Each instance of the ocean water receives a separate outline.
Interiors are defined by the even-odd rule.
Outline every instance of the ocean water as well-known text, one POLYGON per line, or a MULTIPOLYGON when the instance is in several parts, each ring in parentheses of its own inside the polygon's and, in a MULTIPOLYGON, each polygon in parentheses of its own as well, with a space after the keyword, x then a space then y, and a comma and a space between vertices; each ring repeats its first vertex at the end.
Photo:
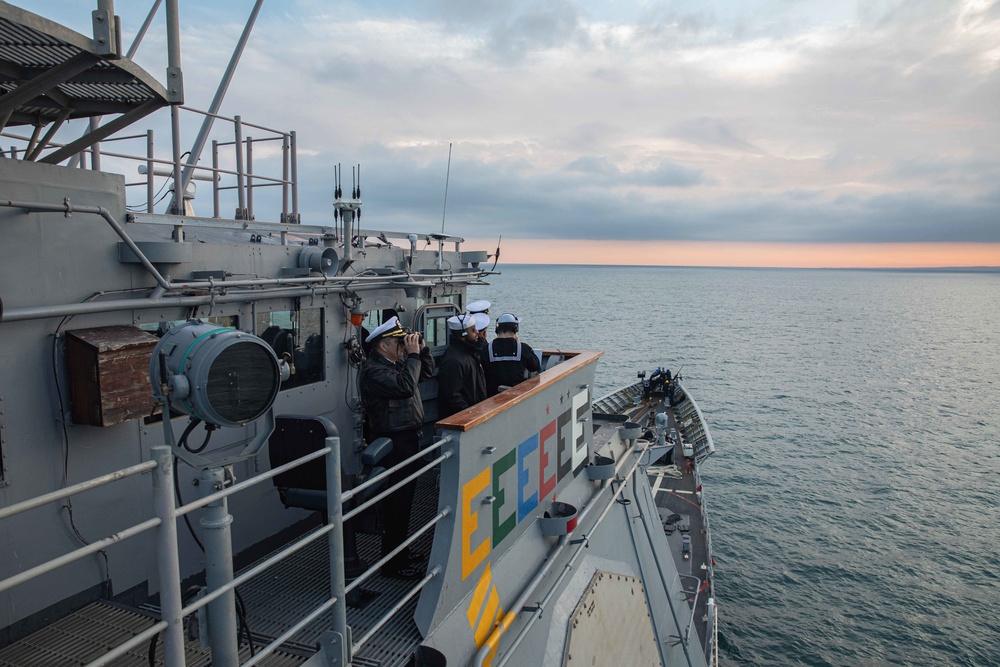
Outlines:
POLYGON ((490 298, 494 317, 508 310, 523 318, 521 338, 536 348, 603 349, 594 396, 601 396, 659 365, 678 370, 708 419, 718 450, 703 468, 715 548, 723 665, 1000 665, 1000 273, 966 273, 557 266, 505 266, 489 287, 472 288, 472 298, 490 298))

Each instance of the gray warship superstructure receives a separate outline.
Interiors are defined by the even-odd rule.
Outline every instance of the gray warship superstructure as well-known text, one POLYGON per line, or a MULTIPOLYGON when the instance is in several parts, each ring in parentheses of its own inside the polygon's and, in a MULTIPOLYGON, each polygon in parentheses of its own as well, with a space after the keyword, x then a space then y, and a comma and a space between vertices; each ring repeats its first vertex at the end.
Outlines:
MULTIPOLYGON (((380 461, 391 441, 367 442, 357 383, 365 333, 393 315, 423 335, 437 357, 447 348, 446 318, 465 310, 468 286, 487 284, 489 256, 451 235, 360 228, 361 186, 344 193, 337 178, 330 220, 303 220, 298 208, 297 134, 220 115, 217 102, 203 113, 184 106, 177 0, 166 0, 168 66, 164 85, 125 55, 111 0, 98 1, 92 37, 0 1, 0 127, 5 144, 0 159, 0 484, 0 666, 117 665, 437 665, 718 664, 711 537, 698 467, 715 449, 701 413, 677 377, 661 369, 606 397, 592 396, 600 351, 543 352, 541 373, 463 412, 438 421, 435 379, 420 383, 426 419, 408 547, 426 566, 424 578, 408 581, 381 577, 378 502, 395 488, 380 461), (169 121, 170 141, 132 129, 135 122, 151 114, 169 121), (182 153, 180 114, 205 119, 189 154, 182 153), (280 147, 275 174, 252 162, 262 142, 280 147), (211 216, 197 216, 190 183, 209 183, 211 216), (275 222, 262 221, 267 193, 275 222), (66 123, 81 119, 88 129, 73 133, 66 123)), ((256 3, 215 102, 221 99, 260 5, 256 3)), ((153 23, 157 1, 138 35, 153 23)))

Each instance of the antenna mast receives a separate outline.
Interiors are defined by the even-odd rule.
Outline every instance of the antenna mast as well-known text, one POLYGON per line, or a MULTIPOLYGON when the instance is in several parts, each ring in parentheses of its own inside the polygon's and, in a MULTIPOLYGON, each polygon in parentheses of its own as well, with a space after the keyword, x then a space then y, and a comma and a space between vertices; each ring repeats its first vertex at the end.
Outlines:
POLYGON ((442 218, 441 234, 444 234, 445 224, 445 220, 447 204, 448 186, 450 178, 450 166, 452 150, 452 144, 450 141, 449 146, 448 161, 447 163, 446 180, 444 198, 444 204, 442 218))

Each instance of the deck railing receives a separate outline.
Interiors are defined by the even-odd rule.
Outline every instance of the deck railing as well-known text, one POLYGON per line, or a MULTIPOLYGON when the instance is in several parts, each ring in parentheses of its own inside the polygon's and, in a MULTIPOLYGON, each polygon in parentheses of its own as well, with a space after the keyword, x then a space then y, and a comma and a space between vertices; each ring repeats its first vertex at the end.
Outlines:
POLYGON ((678 423, 682 425, 684 438, 694 446, 695 458, 699 463, 715 452, 715 447, 710 433, 705 426, 704 416, 694 399, 680 383, 681 399, 677 401, 675 408, 678 423))
MULTIPOLYGON (((444 507, 400 545, 346 585, 343 522, 374 505, 404 485, 455 455, 454 449, 443 449, 452 439, 449 435, 359 486, 342 493, 340 486, 340 438, 328 437, 323 448, 288 463, 179 507, 175 505, 173 478, 173 454, 168 446, 152 447, 153 459, 1 509, 0 520, 151 470, 155 517, 0 581, 0 591, 7 590, 94 553, 114 543, 157 527, 161 620, 85 666, 98 667, 108 664, 163 632, 164 656, 166 667, 185 667, 183 619, 207 606, 213 619, 210 628, 213 664, 223 667, 236 666, 253 667, 313 621, 329 612, 335 641, 323 642, 323 651, 337 651, 340 655, 326 657, 345 665, 365 644, 440 572, 440 567, 433 568, 359 638, 347 645, 346 597, 392 558, 454 512, 450 506, 444 507), (229 520, 226 498, 321 457, 325 458, 328 484, 327 524, 297 540, 233 578, 228 528, 214 536, 205 535, 208 590, 193 602, 183 607, 176 520, 198 509, 206 509, 214 523, 228 527, 229 520), (329 542, 330 596, 244 663, 239 663, 233 590, 326 535, 329 542), (386 487, 345 514, 342 505, 373 485, 380 484, 395 473, 439 450, 439 454, 407 477, 386 487), (221 572, 226 581, 212 585, 221 572), (228 557, 226 563, 218 563, 220 555, 228 557)), ((206 480, 219 473, 222 469, 210 468, 201 473, 206 480)))
MULTIPOLYGON (((706 640, 705 653, 710 665, 718 665, 717 650, 717 614, 712 613, 710 620, 713 624, 706 633, 706 640), (710 656, 715 655, 714 662, 710 656)), ((707 553, 714 554, 707 503, 703 494, 699 494, 699 509, 703 524, 707 553)), ((708 583, 708 596, 710 604, 713 608, 715 595, 714 590, 714 559, 707 562, 706 576, 708 583)), ((700 476, 700 465, 696 462, 694 470, 696 489, 700 489, 702 484, 700 476)))
MULTIPOLYGON (((85 167, 86 161, 83 156, 89 156, 92 170, 101 170, 101 156, 122 160, 127 164, 138 163, 138 172, 144 179, 126 182, 126 187, 143 187, 145 191, 145 213, 154 213, 154 208, 166 195, 158 199, 155 183, 155 176, 167 177, 172 180, 173 174, 193 169, 193 179, 212 183, 213 218, 221 218, 221 192, 236 190, 236 205, 233 217, 238 220, 255 220, 254 195, 255 189, 281 186, 280 223, 296 223, 300 221, 298 193, 297 137, 295 131, 283 131, 243 121, 241 116, 226 117, 182 105, 182 111, 223 121, 232 125, 232 140, 212 140, 211 166, 207 166, 157 158, 154 131, 150 129, 142 134, 115 136, 104 139, 102 143, 133 141, 142 140, 145 149, 140 152, 112 152, 102 149, 100 143, 85 149, 69 163, 85 167), (269 142, 280 142, 281 158, 281 176, 254 172, 254 147, 269 142), (222 185, 222 176, 235 176, 235 184, 222 185), (233 162, 236 168, 223 168, 222 162, 233 162), (258 130, 263 134, 253 137, 247 130, 258 130)), ((13 159, 31 160, 41 152, 30 148, 36 143, 31 137, 4 130, 0 135, 21 142, 10 147, 7 154, 13 159)), ((49 141, 45 147, 63 148, 66 144, 49 141)))
POLYGON ((636 405, 641 401, 643 394, 643 382, 641 380, 629 386, 619 389, 604 396, 594 401, 594 411, 606 414, 616 414, 623 413, 636 405))
MULTIPOLYGON (((37 578, 80 559, 98 552, 115 543, 142 533, 152 528, 165 526, 162 516, 157 516, 65 554, 51 559, 27 570, 0 581, 0 591, 4 591, 37 578)), ((156 461, 147 461, 40 496, 0 509, 0 521, 66 498, 152 470, 155 478, 158 465, 156 461)), ((149 640, 155 635, 168 629, 168 623, 162 620, 85 666, 99 667, 107 664, 149 640)), ((172 485, 165 487, 167 494, 172 494, 172 485)), ((179 596, 179 576, 177 586, 179 596)), ((173 536, 176 540, 176 529, 173 536)))

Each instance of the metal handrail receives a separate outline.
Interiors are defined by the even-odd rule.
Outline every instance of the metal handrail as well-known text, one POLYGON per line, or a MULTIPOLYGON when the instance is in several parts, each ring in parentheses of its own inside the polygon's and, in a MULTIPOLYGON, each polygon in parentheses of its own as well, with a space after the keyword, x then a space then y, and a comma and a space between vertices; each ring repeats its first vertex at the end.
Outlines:
MULTIPOLYGON (((182 619, 206 606, 264 571, 325 536, 329 536, 354 514, 331 513, 330 523, 302 538, 224 584, 206 593, 190 605, 182 607, 180 596, 180 573, 177 549, 176 518, 273 478, 277 475, 324 456, 329 466, 331 457, 340 460, 330 443, 338 439, 327 439, 328 446, 274 469, 180 507, 175 506, 171 483, 173 455, 168 447, 155 447, 153 453, 154 459, 2 509, 0 520, 96 487, 152 470, 157 516, 0 582, 0 591, 18 585, 64 565, 101 550, 114 543, 156 527, 164 529, 159 538, 160 558, 161 620, 91 662, 87 667, 103 667, 159 633, 165 632, 164 644, 167 663, 171 667, 184 666, 182 619)), ((330 609, 349 592, 452 513, 451 507, 446 507, 348 586, 344 586, 343 560, 335 558, 331 547, 331 586, 333 595, 268 645, 260 649, 243 667, 252 667, 311 622, 330 609)), ((351 646, 353 652, 359 649, 441 571, 440 565, 432 570, 391 609, 386 612, 364 636, 351 646)), ((367 501, 357 511, 377 502, 403 485, 454 455, 454 450, 448 450, 406 478, 367 501)), ((427 453, 452 441, 452 436, 445 436, 424 450, 392 467, 373 480, 378 482, 406 467, 427 453)), ((348 500, 365 489, 360 487, 349 494, 339 494, 335 483, 332 491, 338 498, 327 501, 338 509, 348 500)))
POLYGON ((719 625, 718 616, 718 610, 716 607, 711 635, 711 642, 712 646, 710 667, 719 667, 718 642, 718 629, 719 625))
MULTIPOLYGON (((702 581, 699 577, 692 575, 687 575, 678 573, 678 578, 691 578, 698 582, 693 599, 691 603, 692 612, 690 616, 688 624, 683 637, 681 638, 686 646, 689 643, 691 630, 694 621, 695 615, 694 611, 697 607, 698 598, 701 592, 701 587, 702 581)), ((687 596, 687 592, 685 590, 685 597, 687 596)))
MULTIPOLYGON (((159 517, 154 517, 73 551, 51 559, 0 582, 0 592, 31 580, 84 557, 98 552, 117 542, 142 533, 163 523, 159 517)), ((12 505, 0 511, 0 520, 10 517, 77 494, 157 468, 157 461, 147 461, 46 494, 12 505)), ((166 622, 160 621, 89 663, 86 667, 103 667, 149 639, 169 626, 166 622)))
POLYGON ((343 494, 342 498, 345 502, 351 499, 369 487, 383 480, 387 475, 400 470, 409 464, 425 456, 432 451, 439 448, 453 440, 453 436, 449 435, 444 437, 388 469, 378 475, 367 480, 363 483, 349 490, 343 494))
MULTIPOLYGON (((0 581, 0 592, 19 585, 87 556, 98 552, 113 544, 164 524, 164 517, 157 516, 124 529, 110 536, 44 562, 32 568, 0 581)), ((0 510, 1 520, 92 489, 139 474, 162 467, 163 461, 151 460, 24 501, 0 510)), ((207 594, 194 603, 180 610, 179 619, 194 612, 278 562, 332 531, 334 526, 328 525, 290 546, 221 587, 207 594)), ((329 446, 237 485, 170 512, 174 520, 190 511, 269 479, 285 471, 331 453, 329 446)), ((102 667, 169 627, 171 622, 161 620, 93 661, 86 667, 102 667)), ((337 598, 332 598, 290 631, 292 635, 336 602, 337 598)), ((174 531, 173 550, 176 557, 176 531, 174 531)), ((285 641, 287 637, 274 644, 271 651, 285 641)), ((175 576, 179 586, 180 577, 178 570, 175 576)), ((173 494, 167 486, 166 493, 173 494)), ((257 664, 255 660, 246 665, 257 664)), ((182 656, 179 664, 184 665, 182 656)), ((172 495, 169 504, 173 505, 172 495)))
MULTIPOLYGON (((193 603, 179 610, 178 617, 183 618, 198 610, 324 536, 329 536, 336 528, 355 515, 454 455, 454 450, 449 450, 407 477, 381 492, 350 512, 336 518, 332 516, 328 524, 292 544, 219 587, 206 593, 193 603)), ((174 515, 179 516, 243 490, 291 469, 321 457, 328 457, 333 454, 332 448, 328 446, 265 473, 176 509, 174 515)), ((451 507, 446 507, 434 517, 343 589, 345 595, 375 573, 386 563, 452 513, 451 507)), ((335 594, 267 646, 259 650, 255 657, 244 663, 242 667, 252 667, 325 611, 333 607, 339 598, 335 594)), ((352 646, 352 651, 358 650, 377 630, 383 626, 418 592, 432 579, 440 574, 440 567, 433 570, 379 620, 365 636, 352 646)), ((420 452, 395 465, 370 481, 376 483, 397 472, 432 451, 452 441, 452 436, 446 436, 420 452)), ((340 495, 339 506, 371 485, 367 484, 340 495)), ((342 569, 335 574, 343 580, 342 569)))
MULTIPOLYGON (((680 620, 670 597, 671 586, 666 581, 663 565, 660 563, 661 554, 654 544, 653 534, 651 530, 650 522, 642 519, 641 524, 651 551, 656 568, 677 633, 679 638, 681 635, 680 620)), ((688 667, 692 667, 692 662, 688 643, 685 639, 683 643, 682 648, 688 667)), ((655 512, 655 498, 650 496, 655 512)), ((638 477, 638 472, 635 472, 636 478, 638 477)), ((654 632, 658 634, 658 630, 654 629, 654 632)), ((659 526, 659 520, 655 525, 659 526)), ((639 509, 640 515, 643 510, 639 509)), ((683 584, 680 589, 683 591, 683 584)), ((691 616, 693 619, 693 612, 691 616)))
POLYGON ((367 509, 371 507, 408 483, 416 479, 431 469, 454 455, 453 451, 449 450, 424 466, 406 477, 400 480, 395 484, 381 491, 377 494, 360 505, 347 512, 344 516, 345 521, 350 519, 367 509))
POLYGON ((685 400, 689 402, 697 418, 697 421, 701 429, 705 445, 704 449, 706 453, 700 458, 703 460, 715 452, 714 442, 708 429, 704 426, 706 422, 698 404, 693 397, 678 380, 678 384, 685 395, 685 400))
POLYGON ((186 616, 200 609, 227 592, 238 587, 278 562, 299 551, 320 538, 326 535, 333 529, 332 525, 328 524, 324 526, 263 561, 235 578, 231 582, 200 597, 193 603, 182 609, 182 615, 186 616))
POLYGON ((200 499, 176 508, 175 513, 178 517, 200 508, 262 482, 308 462, 326 455, 330 451, 330 447, 324 447, 269 471, 255 476, 227 488, 206 496, 200 499))
POLYGON ((364 572, 353 580, 345 589, 348 594, 370 577, 380 570, 381 566, 387 563, 418 539, 425 533, 442 520, 451 514, 452 510, 450 506, 447 506, 431 519, 423 526, 418 529, 403 542, 387 554, 383 556, 364 572))
MULTIPOLYGON (((703 493, 699 495, 699 506, 704 528, 706 546, 708 554, 714 554, 712 544, 708 506, 703 493)), ((707 564, 707 577, 710 583, 710 595, 714 598, 714 585, 715 581, 714 572, 714 564, 710 559, 707 564)), ((694 476, 696 489, 701 487, 700 470, 700 464, 696 461, 694 467, 694 476)))
MULTIPOLYGON (((147 138, 145 133, 140 135, 136 135, 114 136, 102 139, 100 143, 109 143, 115 141, 122 141, 143 138, 147 138)), ((31 138, 26 136, 17 134, 8 130, 0 131, 0 136, 15 139, 26 142, 31 141, 31 138)), ((68 145, 63 143, 48 141, 45 145, 60 148, 68 145)), ((92 147, 86 147, 80 152, 92 152, 92 147)), ((102 150, 101 155, 112 155, 102 150)))
POLYGON ((331 597, 308 614, 301 620, 279 636, 273 641, 264 647, 258 649, 257 653, 247 661, 242 663, 242 667, 252 667, 269 655, 289 639, 326 611, 335 605, 338 601, 336 597, 331 597))
MULTIPOLYGON (((220 120, 228 121, 235 124, 236 121, 234 117, 229 117, 190 107, 181 104, 180 108, 183 110, 210 117, 220 120)), ((240 121, 243 127, 251 127, 283 136, 289 136, 291 132, 287 132, 247 122, 241 119, 240 121)))
MULTIPOLYGON (((133 536, 159 525, 160 519, 154 518, 113 534, 103 539, 86 545, 70 552, 44 562, 34 567, 0 581, 0 592, 7 590, 87 556, 98 552, 115 543, 133 536)), ((0 521, 41 506, 156 468, 156 462, 145 462, 45 494, 21 502, 0 510, 0 521)))
POLYGON ((45 562, 35 567, 0 581, 0 592, 9 589, 89 555, 96 553, 117 542, 144 532, 149 529, 158 526, 161 522, 159 518, 154 518, 118 532, 106 538, 91 543, 68 553, 45 562))
MULTIPOLYGON (((100 155, 147 165, 149 169, 146 180, 125 184, 129 186, 147 186, 146 209, 152 211, 153 202, 152 183, 156 175, 152 171, 152 165, 162 164, 170 166, 176 171, 182 170, 186 173, 195 171, 210 172, 214 190, 240 189, 242 199, 244 190, 254 188, 280 186, 291 189, 292 211, 287 210, 288 201, 287 190, 282 198, 281 221, 298 220, 297 152, 289 149, 281 161, 283 174, 280 178, 252 173, 251 169, 242 169, 242 158, 237 160, 237 170, 219 168, 216 164, 209 166, 182 162, 178 159, 162 159, 153 157, 152 135, 148 133, 139 135, 114 136, 102 139, 102 143, 141 139, 147 139, 147 154, 134 154, 101 151, 100 155), (237 178, 237 186, 218 187, 220 175, 231 175, 237 178), (265 182, 243 185, 242 180, 246 177, 265 182), (291 165, 284 164, 291 160, 291 165)), ((240 128, 254 128, 272 134, 263 137, 230 142, 216 142, 216 146, 233 145, 239 158, 251 142, 256 143, 264 141, 281 141, 283 145, 294 145, 295 131, 284 131, 243 121, 240 117, 227 117, 180 104, 179 109, 204 116, 226 121, 240 128)), ((8 131, 0 131, 1 136, 25 142, 29 150, 36 139, 8 131)), ((68 144, 47 140, 43 144, 48 147, 63 148, 68 144)), ((86 147, 80 153, 96 153, 93 147, 86 147)), ((99 168, 95 159, 95 169, 99 168)))
POLYGON ((391 608, 383 618, 377 621, 367 633, 360 638, 357 642, 352 644, 352 654, 357 653, 370 638, 379 630, 397 613, 419 592, 432 580, 441 574, 442 568, 438 565, 433 568, 430 572, 426 573, 425 577, 412 588, 391 608))
MULTIPOLYGON (((331 540, 330 554, 331 566, 331 596, 283 634, 257 652, 243 667, 254 665, 271 653, 289 638, 344 598, 343 571, 343 558, 336 559, 334 540, 343 542, 339 532, 344 523, 338 512, 331 512, 328 525, 301 539, 240 575, 215 588, 187 607, 182 607, 179 596, 179 571, 176 535, 161 542, 161 550, 166 550, 173 561, 166 573, 172 581, 170 586, 161 583, 161 597, 166 594, 168 588, 173 588, 170 603, 161 605, 161 618, 171 626, 164 643, 165 649, 173 643, 174 648, 166 655, 168 667, 185 666, 181 630, 183 618, 216 600, 248 580, 325 535, 331 540)), ((270 479, 283 472, 324 456, 328 469, 339 470, 339 437, 327 437, 327 446, 244 482, 212 494, 180 508, 175 508, 172 494, 166 503, 157 507, 159 513, 166 513, 172 528, 176 531, 176 517, 202 506, 218 502, 233 494, 270 479)), ((159 467, 165 478, 169 479, 172 455, 168 448, 162 446, 157 453, 160 458, 159 467)), ((346 612, 334 610, 334 628, 343 625, 346 629, 346 612), (343 622, 338 623, 338 612, 343 622)), ((334 474, 330 492, 339 497, 339 475, 334 474)), ((161 579, 166 572, 161 565, 161 579)), ((339 504, 331 500, 332 505, 339 508, 339 504)))
POLYGON ((151 470, 156 467, 155 461, 148 461, 95 478, 0 509, 0 520, 4 519, 58 500, 116 481, 151 470))

